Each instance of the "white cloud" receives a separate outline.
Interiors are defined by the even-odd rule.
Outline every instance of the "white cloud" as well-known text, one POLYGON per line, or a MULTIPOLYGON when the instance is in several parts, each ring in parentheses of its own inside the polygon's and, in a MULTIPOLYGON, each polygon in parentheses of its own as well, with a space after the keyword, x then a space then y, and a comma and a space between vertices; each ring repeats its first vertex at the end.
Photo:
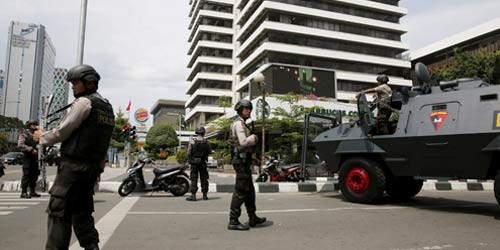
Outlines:
POLYGON ((496 0, 482 0, 478 1, 462 0, 402 0, 399 5, 408 9, 408 15, 402 19, 402 24, 406 26, 409 32, 403 36, 403 41, 409 43, 412 50, 415 50, 445 38, 461 32, 496 18, 500 17, 498 11, 500 8, 500 1, 496 0))

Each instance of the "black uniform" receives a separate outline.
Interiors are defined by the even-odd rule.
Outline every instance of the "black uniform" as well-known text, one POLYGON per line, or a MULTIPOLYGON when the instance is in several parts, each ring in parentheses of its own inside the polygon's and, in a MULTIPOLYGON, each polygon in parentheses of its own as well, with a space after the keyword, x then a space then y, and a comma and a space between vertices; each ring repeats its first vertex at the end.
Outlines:
POLYGON ((40 173, 38 165, 38 155, 36 149, 38 142, 33 139, 33 135, 29 131, 25 131, 19 135, 18 146, 24 154, 22 167, 23 173, 21 183, 22 193, 26 195, 28 187, 30 187, 31 194, 35 193, 36 184, 38 177, 40 173))
POLYGON ((98 233, 95 228, 93 215, 94 207, 93 197, 95 184, 99 175, 103 170, 104 162, 110 139, 114 126, 114 115, 113 110, 109 102, 97 93, 93 93, 75 100, 70 111, 66 116, 59 127, 52 131, 43 134, 41 140, 42 145, 49 145, 62 139, 61 152, 62 160, 55 180, 50 192, 51 196, 47 210, 49 215, 48 224, 48 237, 46 249, 67 249, 70 242, 72 225, 81 246, 85 247, 99 243, 98 233))
POLYGON ((257 142, 257 138, 245 123, 245 119, 241 118, 233 123, 231 131, 231 140, 233 145, 232 156, 232 163, 236 173, 235 188, 232 198, 230 208, 230 221, 228 227, 231 230, 246 230, 249 228, 243 225, 238 221, 241 214, 241 205, 244 203, 249 217, 249 225, 252 226, 263 223, 267 219, 257 217, 256 212, 256 198, 251 171, 252 153, 257 142))
POLYGON ((208 156, 211 151, 211 146, 209 142, 205 139, 200 136, 197 138, 193 138, 193 143, 189 145, 188 154, 191 167, 190 177, 191 181, 191 193, 196 194, 198 187, 197 183, 198 181, 198 175, 200 176, 201 188, 203 194, 207 194, 209 185, 208 181, 209 177, 207 169, 207 162, 208 156))

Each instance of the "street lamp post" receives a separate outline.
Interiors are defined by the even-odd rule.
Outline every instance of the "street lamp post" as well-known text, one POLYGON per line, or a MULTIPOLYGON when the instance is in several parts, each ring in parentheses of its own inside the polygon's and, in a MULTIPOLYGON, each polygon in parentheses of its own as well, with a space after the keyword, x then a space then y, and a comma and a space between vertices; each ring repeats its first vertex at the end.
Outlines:
MULTIPOLYGON (((266 91, 265 86, 266 88, 265 77, 262 73, 258 73, 250 80, 253 82, 257 83, 260 90, 261 90, 262 94, 262 113, 261 111, 262 119, 262 127, 261 134, 262 132, 261 139, 261 165, 265 162, 265 112, 266 100, 265 102, 266 91)), ((259 167, 259 175, 261 171, 261 167, 260 165, 259 167)))
POLYGON ((77 56, 77 63, 78 65, 83 64, 84 47, 85 41, 86 20, 87 10, 87 0, 82 0, 81 5, 80 26, 77 56))

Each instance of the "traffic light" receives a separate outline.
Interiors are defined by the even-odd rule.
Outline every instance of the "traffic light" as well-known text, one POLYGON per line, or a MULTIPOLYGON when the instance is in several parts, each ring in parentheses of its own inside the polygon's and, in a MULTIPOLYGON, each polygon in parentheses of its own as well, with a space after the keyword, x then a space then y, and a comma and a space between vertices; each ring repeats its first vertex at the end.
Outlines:
POLYGON ((129 136, 129 132, 130 128, 128 124, 125 124, 122 129, 123 136, 125 139, 126 140, 127 140, 129 136))
POLYGON ((129 130, 128 137, 129 140, 132 141, 136 139, 136 126, 131 126, 129 130))

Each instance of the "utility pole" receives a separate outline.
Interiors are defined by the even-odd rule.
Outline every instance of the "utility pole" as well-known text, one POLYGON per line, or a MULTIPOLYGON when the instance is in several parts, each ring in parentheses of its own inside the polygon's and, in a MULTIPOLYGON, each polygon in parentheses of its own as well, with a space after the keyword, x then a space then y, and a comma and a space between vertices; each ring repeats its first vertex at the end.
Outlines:
POLYGON ((87 5, 87 0, 82 0, 81 5, 80 26, 77 56, 77 65, 79 65, 83 64, 84 47, 85 43, 85 35, 86 25, 87 5))

